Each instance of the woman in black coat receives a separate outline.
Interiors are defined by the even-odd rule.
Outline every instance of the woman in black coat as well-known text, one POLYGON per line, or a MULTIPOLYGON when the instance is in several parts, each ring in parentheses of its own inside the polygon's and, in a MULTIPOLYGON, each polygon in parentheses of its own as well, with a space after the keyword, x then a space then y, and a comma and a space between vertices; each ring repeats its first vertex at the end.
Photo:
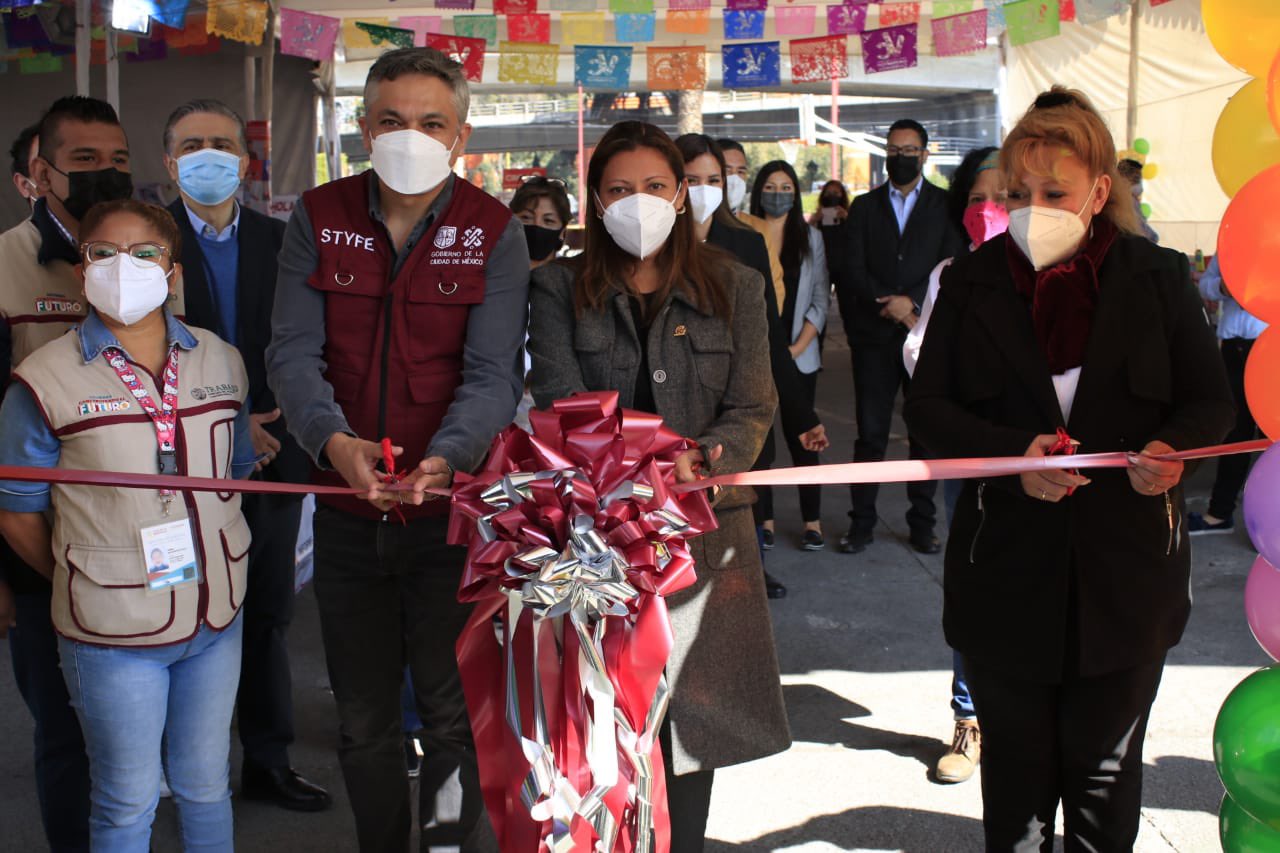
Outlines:
MULTIPOLYGON (((682 135, 674 140, 684 159, 690 206, 696 237, 701 241, 723 250, 743 264, 761 273, 765 284, 765 311, 768 324, 771 369, 779 400, 778 407, 782 423, 796 431, 797 441, 806 450, 817 453, 830 445, 812 401, 804 392, 803 379, 790 352, 790 337, 780 318, 775 288, 781 288, 782 282, 774 282, 765 240, 757 231, 745 225, 731 212, 724 195, 727 170, 722 150, 708 135, 692 133, 682 135)), ((767 470, 773 463, 776 452, 772 428, 753 470, 767 470)), ((787 588, 765 571, 766 587, 771 598, 785 598, 787 588)), ((757 529, 762 522, 757 503, 753 507, 757 529)))
POLYGON ((1064 428, 1081 452, 1124 450, 1132 455, 1131 468, 1079 472, 1058 471, 967 481, 952 525, 945 562, 944 627, 948 643, 962 654, 983 735, 982 777, 986 842, 988 851, 1051 851, 1057 805, 1062 802, 1067 850, 1131 850, 1139 821, 1143 739, 1167 650, 1179 641, 1189 613, 1190 540, 1186 535, 1182 464, 1152 457, 1218 442, 1232 424, 1232 399, 1185 257, 1141 238, 1126 192, 1114 193, 1116 156, 1107 128, 1084 94, 1057 87, 1041 95, 1006 140, 1000 164, 1008 179, 1010 230, 954 263, 944 278, 904 410, 910 431, 933 453, 943 457, 1045 455, 1053 451, 1064 428))

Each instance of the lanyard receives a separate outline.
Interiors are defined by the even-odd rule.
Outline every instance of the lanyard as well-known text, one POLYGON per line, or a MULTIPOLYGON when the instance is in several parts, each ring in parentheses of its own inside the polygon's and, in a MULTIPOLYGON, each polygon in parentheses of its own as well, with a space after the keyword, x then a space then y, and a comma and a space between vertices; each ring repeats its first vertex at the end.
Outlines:
MULTIPOLYGON (((103 355, 153 423, 158 446, 157 455, 158 470, 160 474, 176 475, 178 471, 176 459, 176 436, 178 381, 178 348, 176 344, 170 347, 163 375, 163 385, 161 406, 157 407, 153 399, 120 349, 113 347, 103 349, 103 355)), ((172 491, 162 489, 161 496, 171 497, 172 491)))

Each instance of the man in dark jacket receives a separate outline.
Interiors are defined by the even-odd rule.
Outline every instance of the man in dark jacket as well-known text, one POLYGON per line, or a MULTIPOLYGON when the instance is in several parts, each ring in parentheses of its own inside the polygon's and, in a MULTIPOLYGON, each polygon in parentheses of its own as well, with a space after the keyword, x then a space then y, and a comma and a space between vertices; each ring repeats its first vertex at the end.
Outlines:
MULTIPOLYGON (((213 331, 240 350, 248 373, 252 437, 263 479, 305 483, 309 475, 309 460, 287 433, 266 378, 265 351, 270 342, 277 256, 283 239, 284 223, 238 205, 235 198, 248 165, 244 121, 226 105, 214 100, 193 100, 175 109, 164 129, 165 162, 182 196, 168 207, 182 232, 181 258, 187 322, 213 331)), ((243 660, 238 699, 238 727, 243 748, 242 795, 299 811, 320 811, 330 806, 329 794, 292 771, 287 751, 294 738, 290 670, 285 636, 293 615, 295 553, 302 507, 301 495, 244 495, 242 507, 252 532, 244 613, 243 660)))
MULTIPOLYGON (((917 122, 904 118, 891 126, 885 148, 889 181, 854 200, 841 234, 831 244, 843 248, 829 258, 843 322, 851 350, 858 436, 854 448, 854 462, 881 461, 885 458, 895 398, 908 381, 901 353, 906 334, 915 323, 927 289, 930 272, 942 260, 957 254, 963 242, 947 216, 946 193, 923 179, 922 170, 928 158, 928 132, 917 122)), ((907 515, 912 546, 921 553, 937 553, 941 547, 934 534, 936 482, 908 484, 907 489, 911 505, 907 515)), ((873 541, 878 484, 851 486, 850 528, 838 546, 843 553, 858 553, 873 541)), ((911 441, 911 457, 920 458, 921 449, 911 441)))

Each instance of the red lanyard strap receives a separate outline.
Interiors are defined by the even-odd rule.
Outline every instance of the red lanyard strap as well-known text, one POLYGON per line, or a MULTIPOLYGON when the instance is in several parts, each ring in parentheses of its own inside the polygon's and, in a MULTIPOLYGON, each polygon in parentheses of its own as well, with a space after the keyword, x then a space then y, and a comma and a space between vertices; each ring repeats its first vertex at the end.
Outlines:
POLYGON ((121 350, 115 347, 108 347, 103 350, 103 355, 154 425, 158 447, 157 454, 158 470, 160 474, 176 475, 178 471, 176 457, 176 437, 178 382, 179 369, 178 358, 178 347, 174 345, 169 348, 167 361, 163 373, 162 403, 158 408, 152 397, 121 350))

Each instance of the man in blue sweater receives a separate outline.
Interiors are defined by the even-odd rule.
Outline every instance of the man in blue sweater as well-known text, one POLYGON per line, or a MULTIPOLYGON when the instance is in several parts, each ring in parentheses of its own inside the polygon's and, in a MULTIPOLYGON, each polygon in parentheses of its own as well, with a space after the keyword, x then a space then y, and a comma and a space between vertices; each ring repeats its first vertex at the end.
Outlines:
MULTIPOLYGON (((289 436, 266 380, 265 353, 270 338, 278 255, 285 224, 240 206, 235 199, 249 163, 243 119, 227 106, 215 100, 194 100, 175 109, 164 129, 165 163, 182 196, 169 207, 182 233, 181 260, 187 322, 213 331, 240 350, 248 373, 252 437, 262 479, 306 483, 311 470, 307 457, 289 436)), ((301 495, 245 495, 242 506, 252 532, 244 613, 243 659, 237 707, 240 738, 244 751, 241 796, 268 801, 292 810, 319 811, 331 805, 328 793, 291 770, 287 749, 294 739, 290 671, 285 636, 293 615, 295 551, 301 513, 301 495)), ((192 389, 198 400, 203 389, 192 389)))

